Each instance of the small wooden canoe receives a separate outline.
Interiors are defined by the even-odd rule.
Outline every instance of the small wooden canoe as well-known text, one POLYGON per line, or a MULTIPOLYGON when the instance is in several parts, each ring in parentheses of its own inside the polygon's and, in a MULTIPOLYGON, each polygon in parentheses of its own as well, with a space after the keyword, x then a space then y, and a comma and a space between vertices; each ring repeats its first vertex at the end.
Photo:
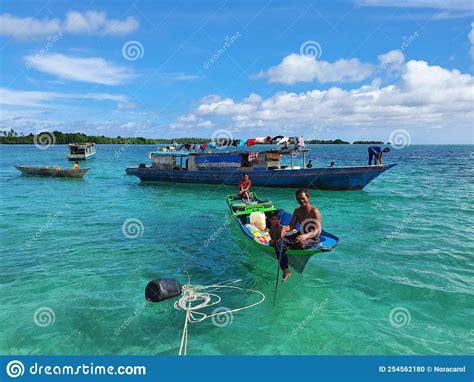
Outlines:
MULTIPOLYGON (((293 215, 282 209, 278 209, 271 201, 258 199, 256 193, 250 193, 251 203, 242 203, 240 196, 231 195, 227 196, 227 203, 234 219, 238 224, 240 229, 247 239, 248 239, 257 247, 267 253, 276 259, 273 247, 269 245, 269 235, 248 224, 247 218, 253 212, 257 211, 265 213, 267 227, 269 227, 269 216, 274 213, 278 213, 281 225, 288 225, 293 215)), ((287 250, 288 262, 297 272, 303 272, 306 264, 313 255, 323 252, 329 252, 337 246, 339 241, 338 237, 322 230, 319 243, 315 247, 303 250, 293 249, 287 250)), ((299 224, 294 229, 299 230, 299 224)))
POLYGON ((82 178, 89 169, 90 168, 66 169, 56 169, 52 167, 43 167, 21 166, 14 166, 24 174, 39 176, 59 177, 82 178))

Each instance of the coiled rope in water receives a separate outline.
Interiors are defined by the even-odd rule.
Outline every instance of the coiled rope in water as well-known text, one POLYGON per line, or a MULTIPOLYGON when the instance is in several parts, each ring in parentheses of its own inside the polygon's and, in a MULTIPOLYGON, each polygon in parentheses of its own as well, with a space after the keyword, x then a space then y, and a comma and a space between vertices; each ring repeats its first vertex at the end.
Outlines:
POLYGON ((244 288, 234 285, 243 280, 237 279, 207 286, 199 285, 192 285, 190 282, 190 277, 188 274, 189 283, 182 286, 182 295, 174 304, 174 309, 182 310, 186 312, 185 320, 179 353, 179 355, 187 355, 188 331, 188 323, 193 323, 200 322, 210 318, 222 315, 228 315, 238 311, 245 310, 260 304, 265 300, 265 295, 261 292, 256 290, 244 288), (212 314, 207 314, 201 311, 202 310, 216 305, 220 303, 222 299, 219 295, 213 292, 223 288, 238 290, 253 293, 260 295, 260 300, 255 303, 232 309, 225 309, 221 310, 215 309, 212 314))

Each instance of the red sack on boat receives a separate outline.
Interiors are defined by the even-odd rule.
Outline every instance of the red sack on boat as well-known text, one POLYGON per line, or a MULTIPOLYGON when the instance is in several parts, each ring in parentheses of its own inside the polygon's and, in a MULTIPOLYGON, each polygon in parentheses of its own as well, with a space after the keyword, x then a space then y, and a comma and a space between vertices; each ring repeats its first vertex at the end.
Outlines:
POLYGON ((256 141, 256 139, 255 138, 251 138, 247 140, 246 144, 247 146, 251 146, 255 145, 256 141))

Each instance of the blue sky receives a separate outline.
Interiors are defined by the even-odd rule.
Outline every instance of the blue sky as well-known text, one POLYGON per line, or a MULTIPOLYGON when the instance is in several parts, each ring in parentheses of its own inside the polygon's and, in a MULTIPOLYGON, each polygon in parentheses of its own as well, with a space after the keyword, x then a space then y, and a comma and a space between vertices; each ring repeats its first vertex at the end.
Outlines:
POLYGON ((33 134, 43 129, 106 135, 164 137, 232 135, 237 138, 267 135, 304 135, 309 139, 380 139, 386 141, 401 130, 415 143, 473 143, 474 98, 473 61, 474 57, 473 6, 469 1, 414 0, 409 2, 387 0, 316 1, 272 1, 84 1, 27 1, 3 2, 0 14, 1 79, 0 86, 1 127, 33 134))

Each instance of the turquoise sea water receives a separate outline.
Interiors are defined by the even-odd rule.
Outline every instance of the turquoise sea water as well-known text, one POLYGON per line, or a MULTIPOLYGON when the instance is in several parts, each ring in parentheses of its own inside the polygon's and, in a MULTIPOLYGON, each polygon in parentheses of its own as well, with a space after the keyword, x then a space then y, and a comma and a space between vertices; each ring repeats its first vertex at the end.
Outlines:
MULTIPOLYGON (((474 314, 473 172, 474 146, 411 146, 384 156, 385 161, 400 164, 378 178, 362 191, 340 192, 312 191, 312 202, 321 210, 324 228, 340 237, 342 243, 332 253, 315 256, 308 264, 304 274, 295 274, 279 288, 275 308, 272 304, 277 263, 249 246, 234 224, 227 224, 226 195, 236 190, 228 186, 157 184, 141 184, 137 178, 125 175, 124 168, 144 161, 152 146, 129 146, 117 157, 113 155, 121 146, 98 145, 96 159, 86 162, 91 169, 83 180, 42 178, 23 176, 14 168, 14 164, 71 166, 65 159, 66 146, 57 145, 46 150, 39 150, 34 146, 4 146, 0 147, 1 210, 0 301, 0 354, 177 354, 185 314, 174 309, 172 300, 149 306, 144 305, 144 289, 148 281, 160 277, 172 277, 186 283, 185 270, 192 275, 192 282, 206 285, 232 279, 243 279, 239 285, 258 289, 268 297, 265 302, 249 310, 238 312, 223 325, 216 325, 210 320, 190 325, 188 354, 472 354, 474 350, 472 318, 474 314), (129 239, 121 229, 127 219, 138 219, 140 236, 129 239), (206 247, 205 242, 217 229, 219 233, 206 247)), ((325 165, 334 160, 339 164, 366 163, 367 146, 312 146, 310 157, 325 165)), ((292 190, 267 188, 255 191, 291 211, 296 205, 292 190)), ((223 306, 231 308, 255 301, 255 297, 242 292, 222 292, 223 306)))

